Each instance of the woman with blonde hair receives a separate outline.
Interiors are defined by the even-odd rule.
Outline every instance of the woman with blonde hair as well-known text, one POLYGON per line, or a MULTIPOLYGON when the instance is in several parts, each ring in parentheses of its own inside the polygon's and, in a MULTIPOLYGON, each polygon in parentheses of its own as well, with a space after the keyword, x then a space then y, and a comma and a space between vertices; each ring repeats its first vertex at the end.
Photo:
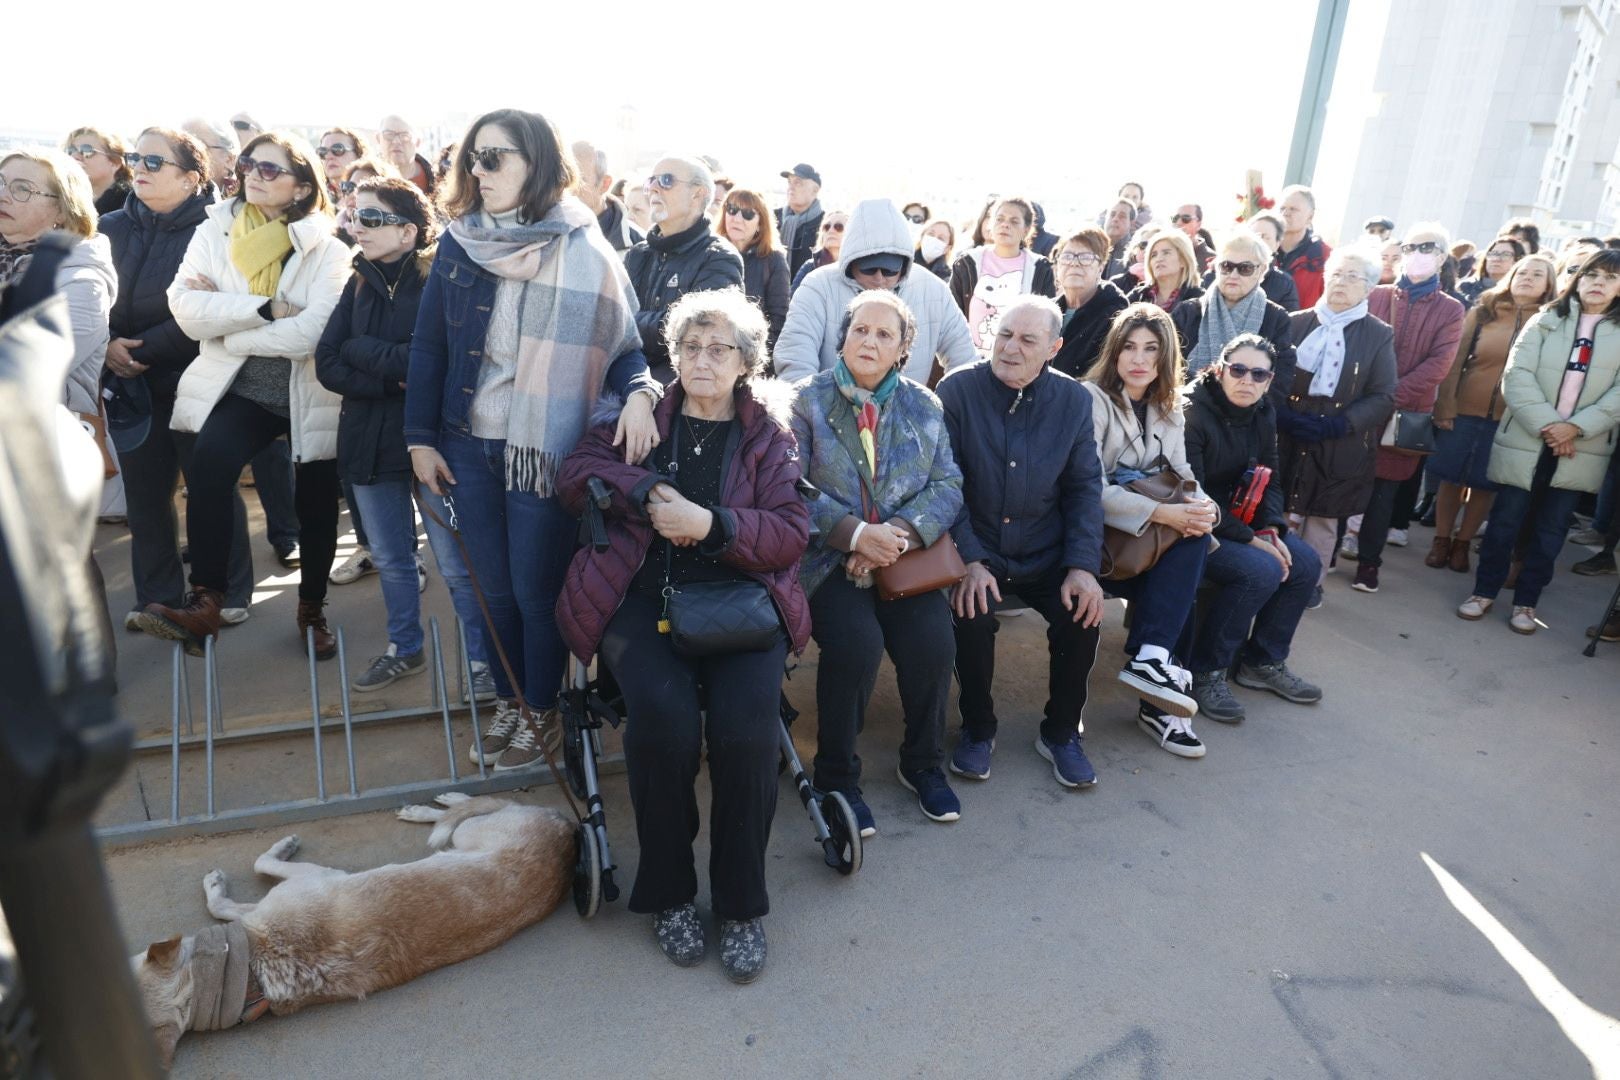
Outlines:
POLYGON ((122 208, 132 188, 133 172, 125 159, 130 148, 121 136, 86 126, 75 129, 67 138, 64 152, 80 164, 90 181, 97 213, 106 214, 122 208))
POLYGON ((769 329, 767 347, 773 349, 786 317, 791 291, 791 277, 785 253, 779 245, 774 222, 762 196, 752 189, 734 188, 724 197, 715 231, 730 242, 744 258, 744 292, 765 314, 769 329))
POLYGON ((1150 302, 1169 312, 1178 302, 1197 299, 1203 293, 1198 272, 1198 259, 1188 235, 1178 229, 1167 229, 1154 234, 1146 250, 1144 279, 1126 296, 1129 303, 1150 302))
POLYGON ((913 260, 943 280, 949 281, 956 238, 956 229, 946 218, 933 218, 925 221, 920 228, 913 260))

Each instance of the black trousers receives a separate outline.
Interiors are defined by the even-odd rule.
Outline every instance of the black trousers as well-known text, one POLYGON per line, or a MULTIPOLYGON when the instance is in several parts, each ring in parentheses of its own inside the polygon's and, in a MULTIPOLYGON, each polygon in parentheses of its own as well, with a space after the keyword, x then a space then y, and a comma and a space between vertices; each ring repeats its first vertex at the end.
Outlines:
POLYGON ((780 691, 787 646, 785 634, 772 649, 693 659, 677 656, 667 635, 657 632, 660 606, 656 599, 631 591, 609 624, 600 649, 607 664, 618 672, 628 715, 623 745, 641 855, 628 907, 636 913, 656 913, 694 901, 697 891, 693 847, 700 825, 695 786, 703 743, 707 743, 711 790, 710 829, 710 888, 714 913, 722 919, 745 920, 769 913, 765 877, 766 850, 776 803, 780 691))
MULTIPOLYGON (((1037 579, 1019 582, 1003 579, 997 581, 1004 600, 1017 597, 1046 619, 1049 656, 1049 695, 1040 729, 1047 741, 1059 744, 1081 729, 1082 713, 1087 697, 1087 684, 1098 646, 1100 627, 1083 627, 1064 607, 1058 592, 1066 572, 1061 567, 1037 579)), ((998 726, 992 694, 995 665, 995 640, 1000 623, 993 612, 955 620, 956 669, 960 684, 960 704, 964 732, 972 739, 982 741, 994 738, 998 726)))
POLYGON ((858 589, 837 567, 811 598, 812 634, 821 651, 817 676, 818 741, 813 784, 823 790, 848 790, 858 787, 862 767, 855 747, 885 650, 895 667, 905 726, 899 757, 902 769, 916 771, 939 767, 943 759, 943 741, 955 647, 947 593, 941 591, 890 601, 879 600, 876 588, 858 589))
MULTIPOLYGON (((233 545, 233 498, 242 468, 262 449, 289 431, 290 421, 236 395, 226 394, 212 411, 195 440, 188 482, 187 529, 191 555, 191 582, 195 586, 225 591, 233 545)), ((294 491, 298 519, 301 568, 299 595, 302 600, 323 601, 335 552, 339 510, 340 484, 335 460, 297 463, 294 491)))

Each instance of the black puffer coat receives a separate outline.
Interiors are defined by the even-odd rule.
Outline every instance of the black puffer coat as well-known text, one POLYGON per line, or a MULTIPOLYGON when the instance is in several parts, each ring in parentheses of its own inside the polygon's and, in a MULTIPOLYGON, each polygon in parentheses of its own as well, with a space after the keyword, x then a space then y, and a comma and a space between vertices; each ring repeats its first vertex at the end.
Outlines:
POLYGON ((215 201, 211 189, 204 189, 167 214, 156 214, 131 193, 122 208, 99 219, 98 230, 109 239, 118 280, 117 296, 108 318, 111 337, 141 340, 143 345, 131 349, 131 357, 149 368, 144 376, 153 395, 172 398, 182 372, 197 357, 200 345, 181 330, 171 314, 166 292, 176 276, 195 228, 204 221, 207 208, 215 201))
POLYGON ((337 459, 341 477, 356 485, 410 479, 412 471, 404 435, 405 390, 412 333, 436 249, 432 246, 405 257, 392 288, 383 271, 363 256, 356 256, 354 275, 350 278, 315 351, 317 377, 327 389, 343 395, 337 440, 337 459))
POLYGON ((1064 313, 1061 334, 1063 344, 1051 363, 1054 368, 1076 378, 1083 378, 1098 358, 1114 317, 1128 305, 1125 295, 1110 282, 1102 281, 1088 301, 1072 312, 1068 309, 1066 300, 1061 290, 1056 298, 1060 308, 1064 313))
POLYGON ((1201 487, 1222 510, 1213 534, 1223 542, 1245 544, 1253 539, 1255 529, 1272 528, 1285 533, 1284 485, 1279 466, 1276 414, 1268 395, 1263 394, 1255 405, 1240 408, 1227 397, 1213 369, 1209 369, 1191 385, 1185 412, 1185 443, 1188 463, 1201 487), (1251 523, 1245 524, 1232 513, 1234 497, 1249 469, 1256 465, 1268 467, 1273 472, 1260 505, 1256 509, 1251 523))
POLYGON ((640 307, 635 319, 650 372, 666 386, 674 378, 663 333, 664 322, 670 307, 685 293, 744 285, 743 259, 729 241, 715 235, 707 218, 700 216, 691 226, 672 236, 664 236, 662 225, 656 225, 646 238, 624 255, 625 264, 640 307))

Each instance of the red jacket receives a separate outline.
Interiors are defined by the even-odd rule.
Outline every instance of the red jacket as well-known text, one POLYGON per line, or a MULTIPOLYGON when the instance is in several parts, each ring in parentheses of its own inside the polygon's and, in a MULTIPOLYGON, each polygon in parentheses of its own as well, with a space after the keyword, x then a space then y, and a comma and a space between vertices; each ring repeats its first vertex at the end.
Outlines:
MULTIPOLYGON (((754 382, 736 391, 736 414, 741 426, 728 439, 723 454, 721 504, 712 508, 719 517, 726 538, 716 557, 767 586, 796 653, 806 646, 810 633, 809 604, 798 579, 799 564, 809 541, 810 515, 798 489, 800 474, 796 444, 785 417, 791 399, 754 382), (783 396, 780 412, 770 407, 776 396, 783 396)), ((594 426, 560 467, 559 498, 572 514, 582 514, 587 502, 587 480, 600 478, 613 496, 606 517, 610 548, 600 554, 588 546, 574 554, 555 609, 560 632, 574 654, 589 663, 656 537, 644 509, 646 494, 662 477, 642 466, 625 464, 621 451, 612 445, 616 423, 610 419, 594 426)), ((668 440, 684 394, 676 382, 654 412, 660 438, 668 440)))
MULTIPOLYGON (((1444 380, 1454 361, 1461 335, 1465 311, 1461 303, 1438 289, 1416 302, 1408 302, 1394 284, 1373 288, 1368 300, 1369 313, 1393 327, 1397 374, 1394 402, 1398 410, 1433 412, 1439 384, 1444 380)), ((1377 479, 1403 481, 1414 475, 1424 459, 1379 448, 1376 471, 1377 479)))

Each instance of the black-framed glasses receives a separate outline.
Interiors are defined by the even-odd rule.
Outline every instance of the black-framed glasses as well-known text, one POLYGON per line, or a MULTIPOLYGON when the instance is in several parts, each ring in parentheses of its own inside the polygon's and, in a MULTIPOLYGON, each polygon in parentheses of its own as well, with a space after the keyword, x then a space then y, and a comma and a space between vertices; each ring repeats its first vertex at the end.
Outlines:
POLYGON ((1236 262, 1229 260, 1223 260, 1218 265, 1220 272, 1224 274, 1235 273, 1244 278, 1253 276, 1259 267, 1257 263, 1250 261, 1236 262))
POLYGON ((64 152, 69 156, 82 161, 100 154, 106 154, 110 157, 113 156, 109 150, 102 149, 90 144, 79 144, 64 147, 64 152))
POLYGON ((259 161, 242 155, 238 160, 236 170, 239 176, 246 177, 249 172, 256 172, 263 182, 273 182, 282 175, 293 176, 293 170, 268 161, 259 161))
POLYGON ((164 165, 173 165, 184 172, 186 168, 177 162, 163 157, 159 154, 141 154, 133 152, 123 154, 123 160, 131 169, 142 168, 149 173, 159 172, 164 165))
POLYGON ((846 227, 846 223, 842 221, 834 221, 830 222, 824 222, 821 227, 822 231, 843 232, 846 227))
POLYGON ((857 269, 856 272, 864 275, 879 276, 886 278, 898 278, 903 274, 903 269, 889 269, 878 267, 867 267, 857 269))
POLYGON ((725 362, 730 353, 739 349, 736 345, 716 342, 705 345, 694 339, 684 339, 679 344, 679 351, 684 360, 694 360, 700 353, 704 355, 712 362, 718 364, 725 362))
POLYGON ((330 156, 342 157, 357 151, 355 147, 341 142, 334 143, 318 147, 315 152, 317 156, 323 160, 330 156))
POLYGON ((1511 249, 1502 249, 1500 250, 1494 249, 1486 252, 1486 258, 1506 258, 1511 259, 1516 257, 1516 253, 1511 249))
POLYGON ((659 173, 648 177, 644 186, 649 189, 654 188, 666 191, 673 189, 677 184, 685 183, 689 184, 694 182, 688 179, 681 178, 670 172, 659 173))
POLYGON ((757 215, 756 211, 751 208, 743 207, 728 203, 725 206, 725 213, 729 216, 741 217, 746 222, 750 222, 754 221, 757 215))
POLYGON ((1059 265, 1084 266, 1099 265, 1103 261, 1091 252, 1079 253, 1066 252, 1057 256, 1056 261, 1059 265))
POLYGON ((466 150, 466 160, 469 171, 475 168, 482 168, 485 173, 495 173, 501 170, 503 163, 503 155, 514 154, 522 156, 523 151, 515 148, 493 146, 466 150))
POLYGON ((1403 254, 1421 253, 1426 254, 1435 254, 1441 250, 1441 245, 1433 241, 1425 241, 1417 243, 1403 243, 1400 248, 1403 254))
POLYGON ((1240 380, 1247 378, 1256 384, 1263 385, 1273 377, 1273 371, 1268 368, 1259 368, 1233 362, 1228 362, 1224 369, 1235 379, 1240 380))
POLYGON ((60 196, 46 191, 21 178, 9 180, 0 175, 0 187, 4 187, 12 199, 18 203, 26 204, 36 195, 60 201, 60 196))
POLYGON ((908 221, 914 224, 923 224, 927 220, 925 216, 919 213, 905 215, 908 221))
POLYGON ((352 215, 352 220, 369 229, 373 229, 391 225, 404 225, 415 224, 409 219, 397 214, 372 207, 364 207, 355 209, 352 215))

